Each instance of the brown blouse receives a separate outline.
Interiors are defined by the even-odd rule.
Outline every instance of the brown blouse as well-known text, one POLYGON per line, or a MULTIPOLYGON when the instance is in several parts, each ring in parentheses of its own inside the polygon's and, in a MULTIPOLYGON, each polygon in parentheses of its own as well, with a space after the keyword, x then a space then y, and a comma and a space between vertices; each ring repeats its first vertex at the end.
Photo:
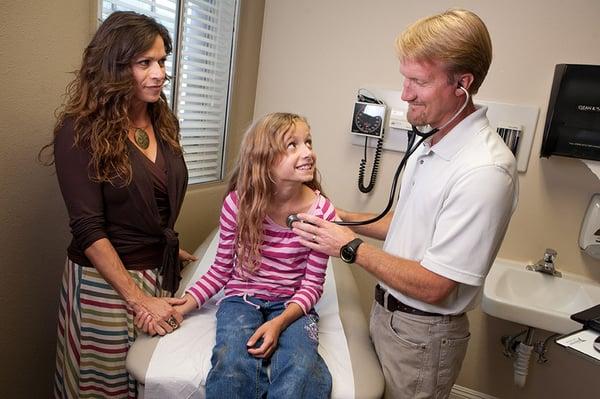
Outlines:
POLYGON ((132 181, 128 186, 119 181, 113 184, 93 182, 89 176, 89 164, 91 157, 89 150, 80 144, 74 145, 74 132, 73 120, 67 119, 54 139, 54 150, 56 169, 59 183, 69 216, 73 239, 68 249, 68 256, 74 262, 83 266, 93 266, 84 253, 85 249, 101 238, 108 238, 115 248, 126 268, 131 269, 146 269, 160 267, 164 288, 172 292, 177 290, 181 265, 178 259, 179 241, 173 228, 181 207, 187 185, 187 169, 182 155, 176 155, 157 135, 158 149, 156 164, 152 162, 132 143, 128 142, 130 160, 132 168, 132 181))

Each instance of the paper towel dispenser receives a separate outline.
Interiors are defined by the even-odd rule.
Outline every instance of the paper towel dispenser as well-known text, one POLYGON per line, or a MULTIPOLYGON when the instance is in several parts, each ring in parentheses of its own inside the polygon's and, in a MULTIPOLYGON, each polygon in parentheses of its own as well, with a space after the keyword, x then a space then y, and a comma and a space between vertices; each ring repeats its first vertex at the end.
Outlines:
POLYGON ((556 155, 594 160, 600 160, 600 66, 592 65, 558 64, 555 68, 554 77, 546 119, 540 157, 548 157, 556 155))

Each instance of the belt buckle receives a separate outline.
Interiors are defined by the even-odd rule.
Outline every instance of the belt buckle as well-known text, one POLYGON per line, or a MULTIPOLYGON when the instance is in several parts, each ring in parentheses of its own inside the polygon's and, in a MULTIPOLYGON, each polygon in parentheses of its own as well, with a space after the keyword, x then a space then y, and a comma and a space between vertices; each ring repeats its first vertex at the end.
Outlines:
POLYGON ((383 299, 382 297, 383 304, 382 304, 385 310, 391 311, 390 310, 388 306, 389 292, 386 290, 382 288, 383 292, 383 299))
POLYGON ((387 310, 391 312, 393 312, 396 310, 390 308, 389 299, 391 295, 389 291, 387 289, 383 289, 382 287, 383 293, 383 307, 387 310))
POLYGON ((383 287, 378 284, 377 284, 375 292, 375 296, 377 301, 384 309, 389 310, 387 307, 387 303, 388 293, 383 287))
POLYGON ((381 293, 381 303, 382 307, 388 311, 393 312, 397 309, 392 309, 391 310, 389 301, 391 294, 388 290, 379 285, 379 289, 381 293))

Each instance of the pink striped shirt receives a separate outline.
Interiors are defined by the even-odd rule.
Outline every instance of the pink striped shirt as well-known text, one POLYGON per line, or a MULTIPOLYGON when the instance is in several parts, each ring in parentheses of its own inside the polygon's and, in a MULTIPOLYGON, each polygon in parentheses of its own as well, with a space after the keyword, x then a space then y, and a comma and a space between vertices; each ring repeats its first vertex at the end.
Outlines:
MULTIPOLYGON (((277 224, 267 216, 263 224, 263 241, 260 249, 261 261, 258 270, 253 273, 241 271, 236 267, 237 257, 234 257, 234 243, 236 231, 238 207, 238 198, 236 192, 230 192, 223 203, 220 219, 219 243, 216 256, 212 266, 187 292, 192 295, 200 306, 224 287, 226 297, 247 295, 270 301, 278 301, 285 300, 296 303, 301 307, 305 314, 310 311, 322 295, 328 258, 325 254, 314 251, 301 245, 298 236, 289 229, 277 224)), ((316 192, 316 199, 308 213, 330 221, 334 220, 336 216, 335 210, 330 201, 316 192)))

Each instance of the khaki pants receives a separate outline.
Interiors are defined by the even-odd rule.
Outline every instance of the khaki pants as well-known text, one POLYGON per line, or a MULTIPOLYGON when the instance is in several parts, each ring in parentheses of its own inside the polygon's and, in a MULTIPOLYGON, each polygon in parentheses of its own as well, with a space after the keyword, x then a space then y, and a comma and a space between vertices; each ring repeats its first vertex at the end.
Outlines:
POLYGON ((398 311, 390 312, 374 301, 371 313, 370 326, 370 333, 383 370, 386 384, 385 397, 394 399, 413 398, 447 398, 458 375, 464 358, 470 336, 468 319, 466 314, 459 316, 419 316, 398 311))

